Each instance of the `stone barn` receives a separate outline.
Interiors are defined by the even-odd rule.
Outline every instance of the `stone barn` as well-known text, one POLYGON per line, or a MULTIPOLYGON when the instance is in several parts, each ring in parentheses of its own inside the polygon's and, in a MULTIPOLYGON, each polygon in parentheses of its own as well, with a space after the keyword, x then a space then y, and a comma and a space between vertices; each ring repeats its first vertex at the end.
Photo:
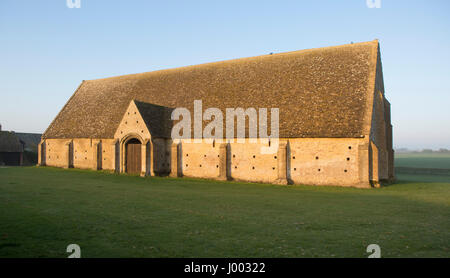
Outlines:
POLYGON ((392 128, 390 116, 390 104, 385 95, 379 44, 377 40, 369 42, 267 55, 95 80, 83 81, 44 133, 39 146, 39 164, 58 167, 113 170, 117 172, 139 174, 143 176, 164 175, 285 184, 330 185, 360 187, 373 187, 394 180, 392 138, 392 128), (193 112, 195 100, 202 100, 202 110, 213 107, 225 112, 226 108, 279 108, 279 143, 276 152, 271 154, 261 154, 260 149, 272 140, 260 140, 256 143, 251 142, 248 129, 243 137, 244 143, 233 140, 219 140, 201 139, 199 143, 188 140, 171 140, 171 130, 176 121, 170 120, 173 109, 183 107, 193 112))

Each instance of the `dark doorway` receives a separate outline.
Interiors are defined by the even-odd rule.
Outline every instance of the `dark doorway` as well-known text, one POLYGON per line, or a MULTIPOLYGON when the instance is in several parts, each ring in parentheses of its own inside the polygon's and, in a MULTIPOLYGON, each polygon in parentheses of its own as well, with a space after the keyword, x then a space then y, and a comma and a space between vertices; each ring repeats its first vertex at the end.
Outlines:
POLYGON ((19 152, 0 152, 0 166, 6 165, 11 166, 21 166, 22 164, 22 156, 23 154, 19 152))
POLYGON ((130 139, 126 144, 126 172, 132 174, 140 174, 141 172, 141 144, 139 140, 135 139, 130 139))
POLYGON ((74 155, 73 146, 73 142, 71 142, 69 143, 68 158, 69 158, 68 161, 68 167, 70 168, 74 168, 74 155))

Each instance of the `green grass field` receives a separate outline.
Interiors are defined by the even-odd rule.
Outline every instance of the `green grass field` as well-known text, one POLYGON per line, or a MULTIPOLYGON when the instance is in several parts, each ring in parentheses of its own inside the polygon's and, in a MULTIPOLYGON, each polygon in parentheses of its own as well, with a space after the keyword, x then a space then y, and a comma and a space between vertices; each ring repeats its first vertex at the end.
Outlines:
POLYGON ((450 153, 395 153, 395 166, 400 167, 428 168, 446 169, 450 169, 450 153))
POLYGON ((81 257, 367 257, 366 247, 373 243, 380 245, 382 257, 450 257, 450 180, 446 177, 435 176, 399 175, 397 184, 379 189, 362 189, 331 187, 297 186, 280 186, 260 184, 225 182, 192 179, 146 178, 72 169, 68 170, 42 167, 0 168, 0 257, 67 257, 66 247, 73 242, 81 246, 81 257))

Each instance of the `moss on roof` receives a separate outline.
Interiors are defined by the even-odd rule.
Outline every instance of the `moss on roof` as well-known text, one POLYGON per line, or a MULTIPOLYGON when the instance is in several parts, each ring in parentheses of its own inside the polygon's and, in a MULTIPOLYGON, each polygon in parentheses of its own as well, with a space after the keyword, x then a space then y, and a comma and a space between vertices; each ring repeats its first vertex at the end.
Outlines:
POLYGON ((135 100, 171 108, 185 107, 193 111, 193 100, 203 100, 203 109, 216 106, 225 113, 225 108, 280 108, 280 137, 286 138, 299 137, 360 137, 365 132, 370 96, 373 86, 378 54, 378 41, 360 43, 253 57, 205 64, 95 80, 84 81, 58 115, 44 134, 44 138, 112 138, 122 116, 131 100, 135 100))

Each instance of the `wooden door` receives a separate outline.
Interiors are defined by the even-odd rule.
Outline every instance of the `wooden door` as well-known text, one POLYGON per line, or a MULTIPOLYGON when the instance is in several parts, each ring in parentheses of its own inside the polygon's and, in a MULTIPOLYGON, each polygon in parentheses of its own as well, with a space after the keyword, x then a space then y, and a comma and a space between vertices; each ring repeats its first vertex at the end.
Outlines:
POLYGON ((140 174, 141 170, 141 144, 138 140, 132 139, 127 143, 126 148, 126 172, 132 174, 140 174))

